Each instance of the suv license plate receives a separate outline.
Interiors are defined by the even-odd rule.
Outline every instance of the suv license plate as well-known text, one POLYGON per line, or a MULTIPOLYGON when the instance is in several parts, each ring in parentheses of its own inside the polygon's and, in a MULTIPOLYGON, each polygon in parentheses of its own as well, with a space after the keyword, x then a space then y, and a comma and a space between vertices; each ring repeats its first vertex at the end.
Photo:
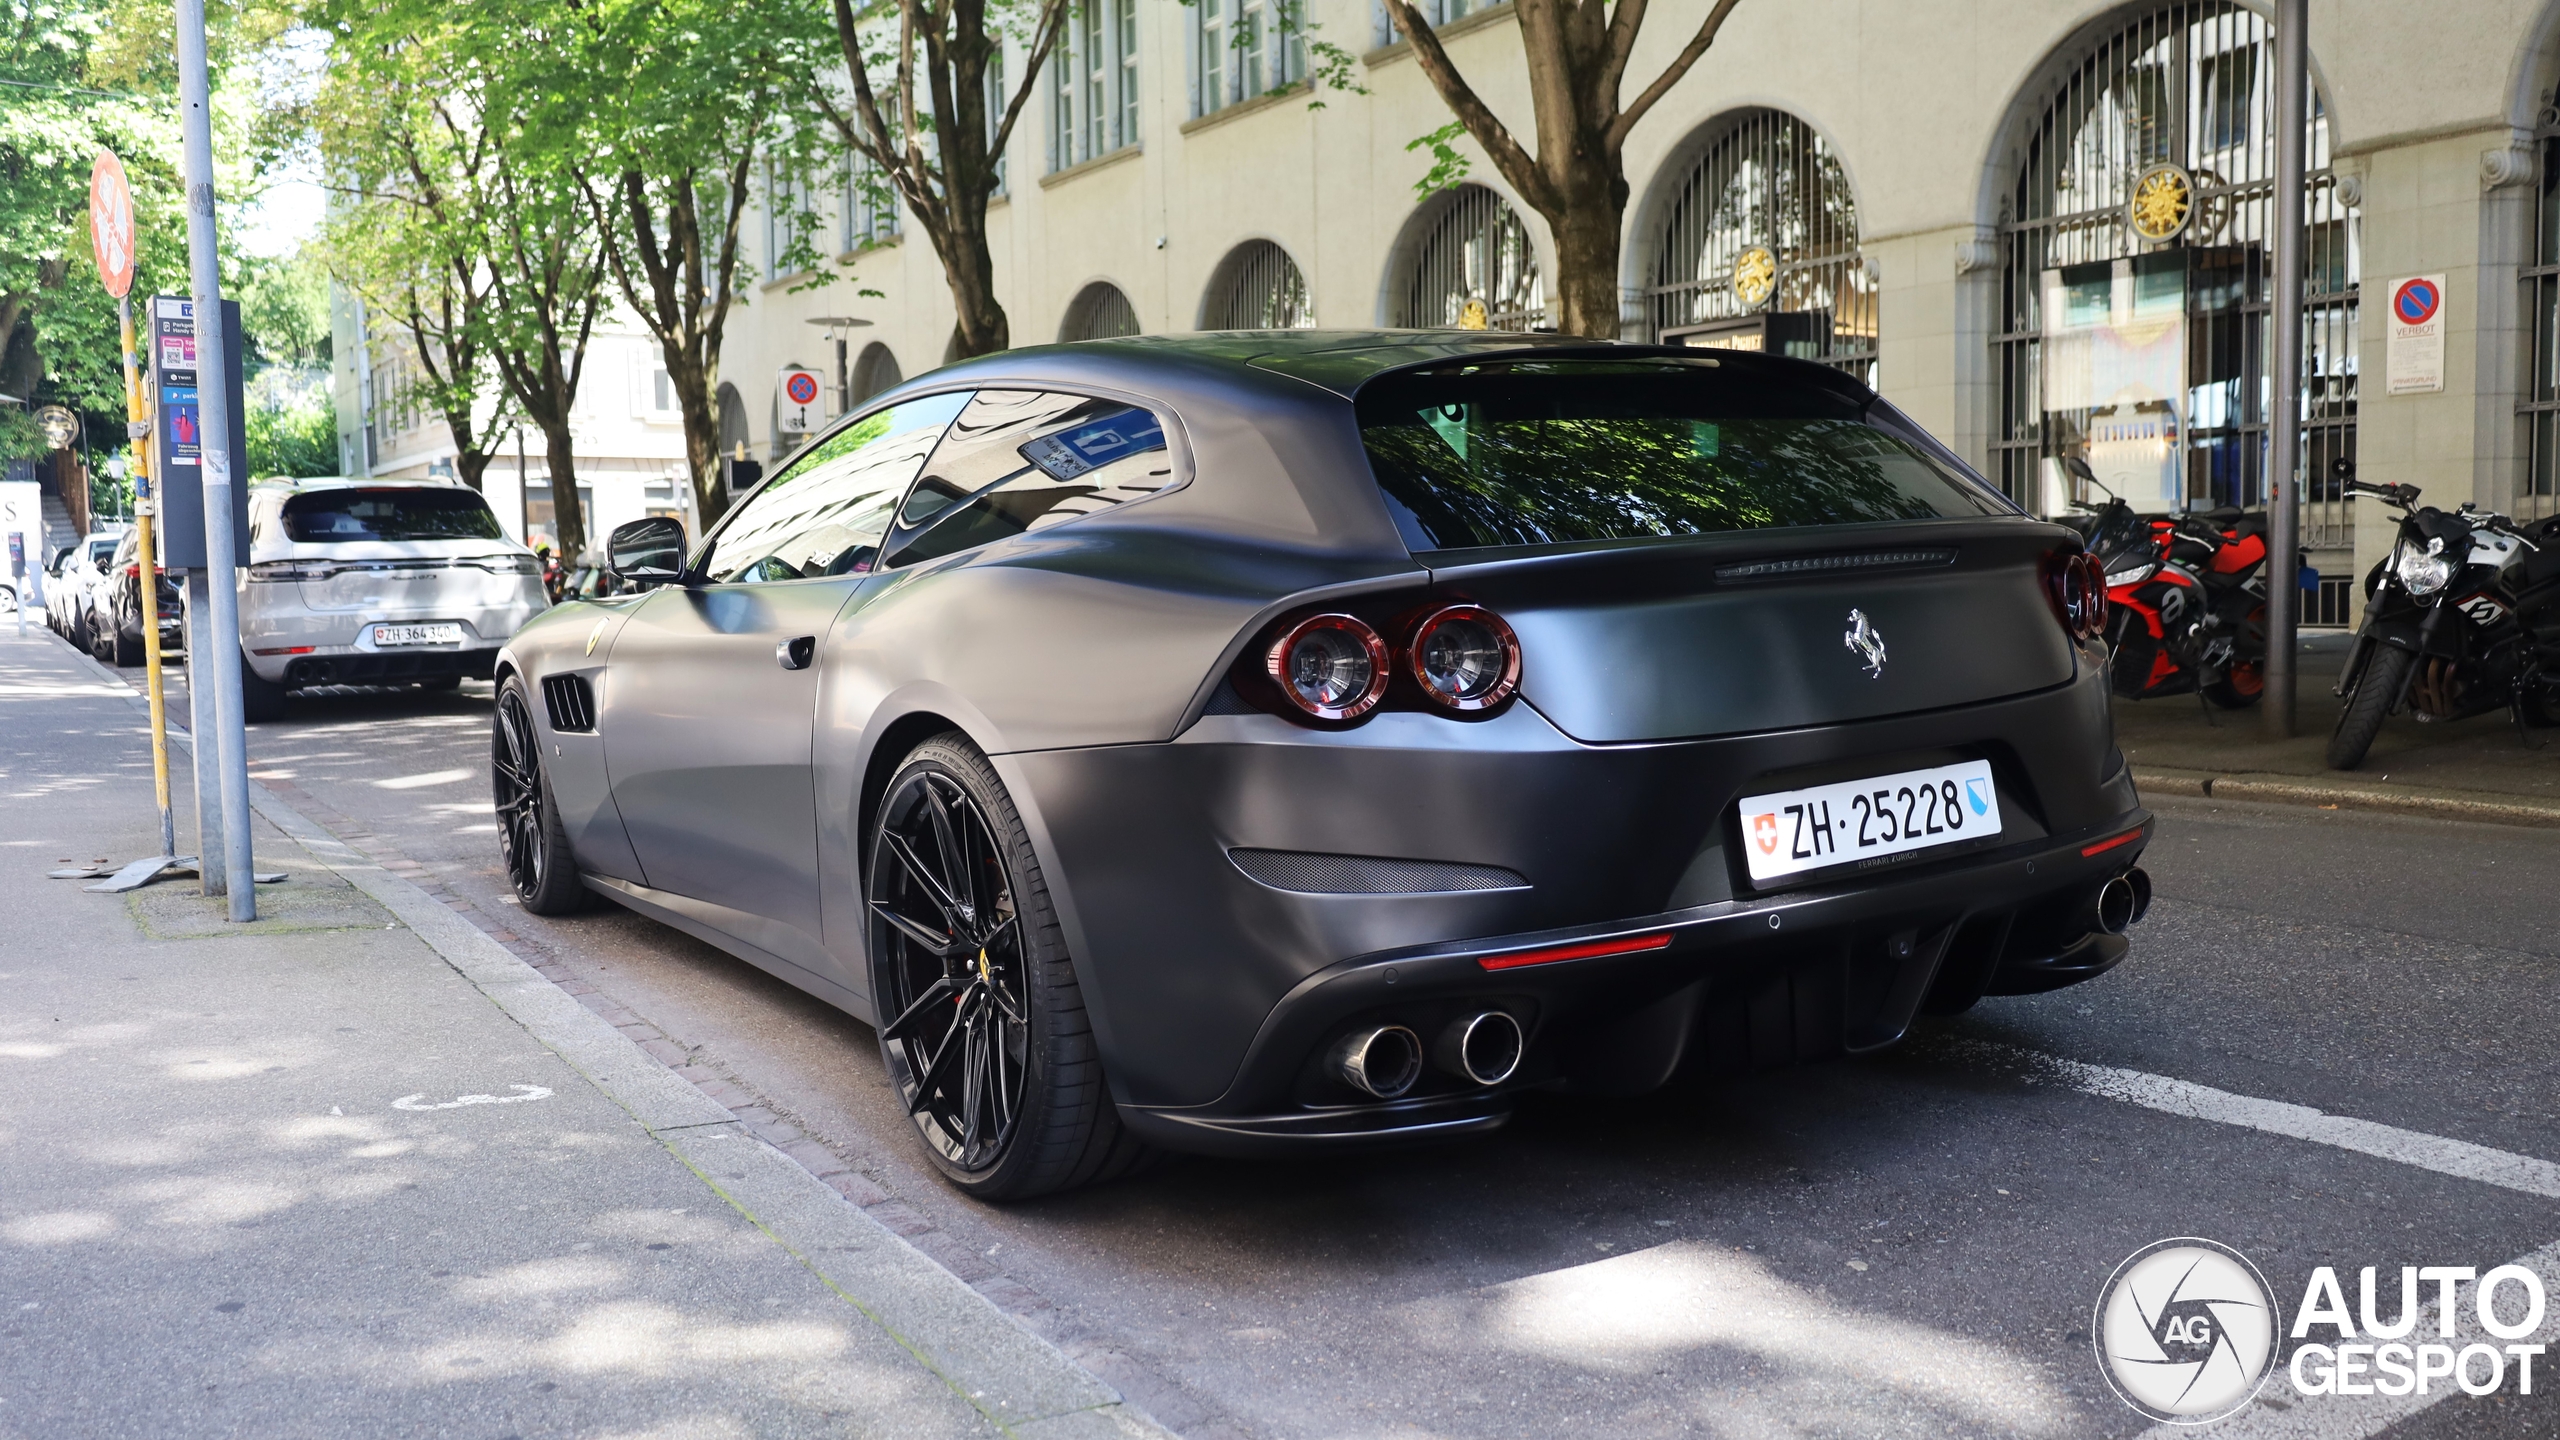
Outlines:
POLYGON ((458 645, 464 640, 460 624, 446 623, 442 624, 376 625, 374 633, 375 645, 384 647, 399 646, 458 645))
POLYGON ((1861 861, 1883 862, 1930 848, 1995 837, 2002 825, 1990 763, 1976 761, 1749 797, 1739 803, 1749 874, 1755 883, 1861 861))

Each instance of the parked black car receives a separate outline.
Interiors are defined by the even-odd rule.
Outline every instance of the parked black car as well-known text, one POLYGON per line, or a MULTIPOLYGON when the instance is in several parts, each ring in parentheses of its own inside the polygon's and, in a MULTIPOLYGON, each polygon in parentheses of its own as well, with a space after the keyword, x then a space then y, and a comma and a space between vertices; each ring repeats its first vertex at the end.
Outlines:
POLYGON ((501 657, 492 771, 507 866, 528 909, 549 914, 597 893, 702 937, 879 1026, 891 1078, 942 1173, 976 1195, 1019 1196, 1114 1175, 1151 1147, 1238 1153, 1400 1140, 1498 1127, 1526 1089, 1631 1095, 1694 1065, 1732 1072, 1869 1050, 1896 1041, 1919 1013, 2084 981, 2120 961, 2148 891, 2137 864, 2151 826, 2110 730, 2102 578, 2073 531, 2031 519, 1883 400, 1840 371, 1775 357, 1460 332, 1275 332, 1132 339, 1015 351, 922 376, 831 427, 692 545, 667 518, 618 528, 610 564, 635 593, 559 606, 518 632, 501 657))
MULTIPOLYGON (((104 603, 93 607, 90 630, 90 653, 103 662, 121 666, 141 665, 145 656, 140 584, 139 531, 128 531, 119 542, 107 569, 104 603)), ((180 583, 154 568, 158 628, 164 655, 184 651, 183 592, 180 583)))

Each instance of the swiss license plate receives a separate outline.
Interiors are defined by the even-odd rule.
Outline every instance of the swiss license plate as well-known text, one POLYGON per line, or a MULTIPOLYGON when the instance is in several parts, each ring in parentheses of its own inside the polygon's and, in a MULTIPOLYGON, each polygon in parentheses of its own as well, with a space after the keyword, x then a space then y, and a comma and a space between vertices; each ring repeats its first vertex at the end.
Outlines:
POLYGON ((1923 850, 1996 836, 2002 825, 1990 763, 1975 761, 1748 797, 1739 804, 1749 874, 1755 882, 1865 861, 1882 863, 1923 850))
POLYGON ((457 645, 463 642, 462 626, 452 623, 434 624, 376 625, 374 635, 375 644, 382 647, 399 646, 457 645))

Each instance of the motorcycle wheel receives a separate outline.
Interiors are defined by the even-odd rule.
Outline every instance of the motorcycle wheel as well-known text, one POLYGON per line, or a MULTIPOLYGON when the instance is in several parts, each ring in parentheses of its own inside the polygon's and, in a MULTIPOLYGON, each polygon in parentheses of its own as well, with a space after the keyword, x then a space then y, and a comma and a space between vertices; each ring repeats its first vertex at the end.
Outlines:
POLYGON ((2352 770, 2360 765, 2404 688, 2416 657, 2406 650, 2383 646, 2372 656, 2334 732, 2327 750, 2327 764, 2333 769, 2352 770))
POLYGON ((2228 710, 2245 708, 2259 703, 2265 694, 2262 662, 2251 661, 2236 664, 2229 668, 2222 678, 2201 687, 2204 698, 2217 707, 2228 710))

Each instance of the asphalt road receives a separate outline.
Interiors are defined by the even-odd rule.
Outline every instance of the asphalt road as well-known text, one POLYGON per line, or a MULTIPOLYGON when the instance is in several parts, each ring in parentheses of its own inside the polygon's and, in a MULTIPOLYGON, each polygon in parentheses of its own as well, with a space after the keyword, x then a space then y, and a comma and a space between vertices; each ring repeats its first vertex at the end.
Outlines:
MULTIPOLYGON (((2090 1316, 2102 1282, 2134 1250, 2167 1236, 2209 1236, 2251 1256, 2290 1317, 2314 1266, 2361 1266, 2460 1265, 2486 1270, 2560 1240, 2560 1201, 2398 1160, 2086 1093, 1995 1046, 2126 1069, 2534 1157, 2560 1158, 2552 891, 2560 834, 2319 810, 2166 799, 2147 863, 2159 896, 2128 963, 2099 982, 2042 997, 1990 1001, 1882 1056, 1620 1102, 1532 1101, 1503 1133, 1443 1148, 1291 1165, 1185 1160, 1109 1187, 1004 1209, 946 1191, 915 1154, 866 1027, 679 933, 616 909, 552 922, 517 914, 498 864, 486 777, 489 687, 452 694, 325 696, 252 733, 253 770, 293 785, 494 915, 831 1147, 960 1245, 1049 1300, 1038 1322, 1178 1430, 1197 1436, 2127 1435, 2150 1424, 2113 1396, 2091 1356, 2090 1316)), ((2529 1396, 2451 1397, 2387 1428, 2399 1436, 2546 1435, 2560 1429, 2560 1375, 2529 1396)), ((2341 1410, 2320 1434, 2384 1434, 2384 1421, 2341 1410)))

